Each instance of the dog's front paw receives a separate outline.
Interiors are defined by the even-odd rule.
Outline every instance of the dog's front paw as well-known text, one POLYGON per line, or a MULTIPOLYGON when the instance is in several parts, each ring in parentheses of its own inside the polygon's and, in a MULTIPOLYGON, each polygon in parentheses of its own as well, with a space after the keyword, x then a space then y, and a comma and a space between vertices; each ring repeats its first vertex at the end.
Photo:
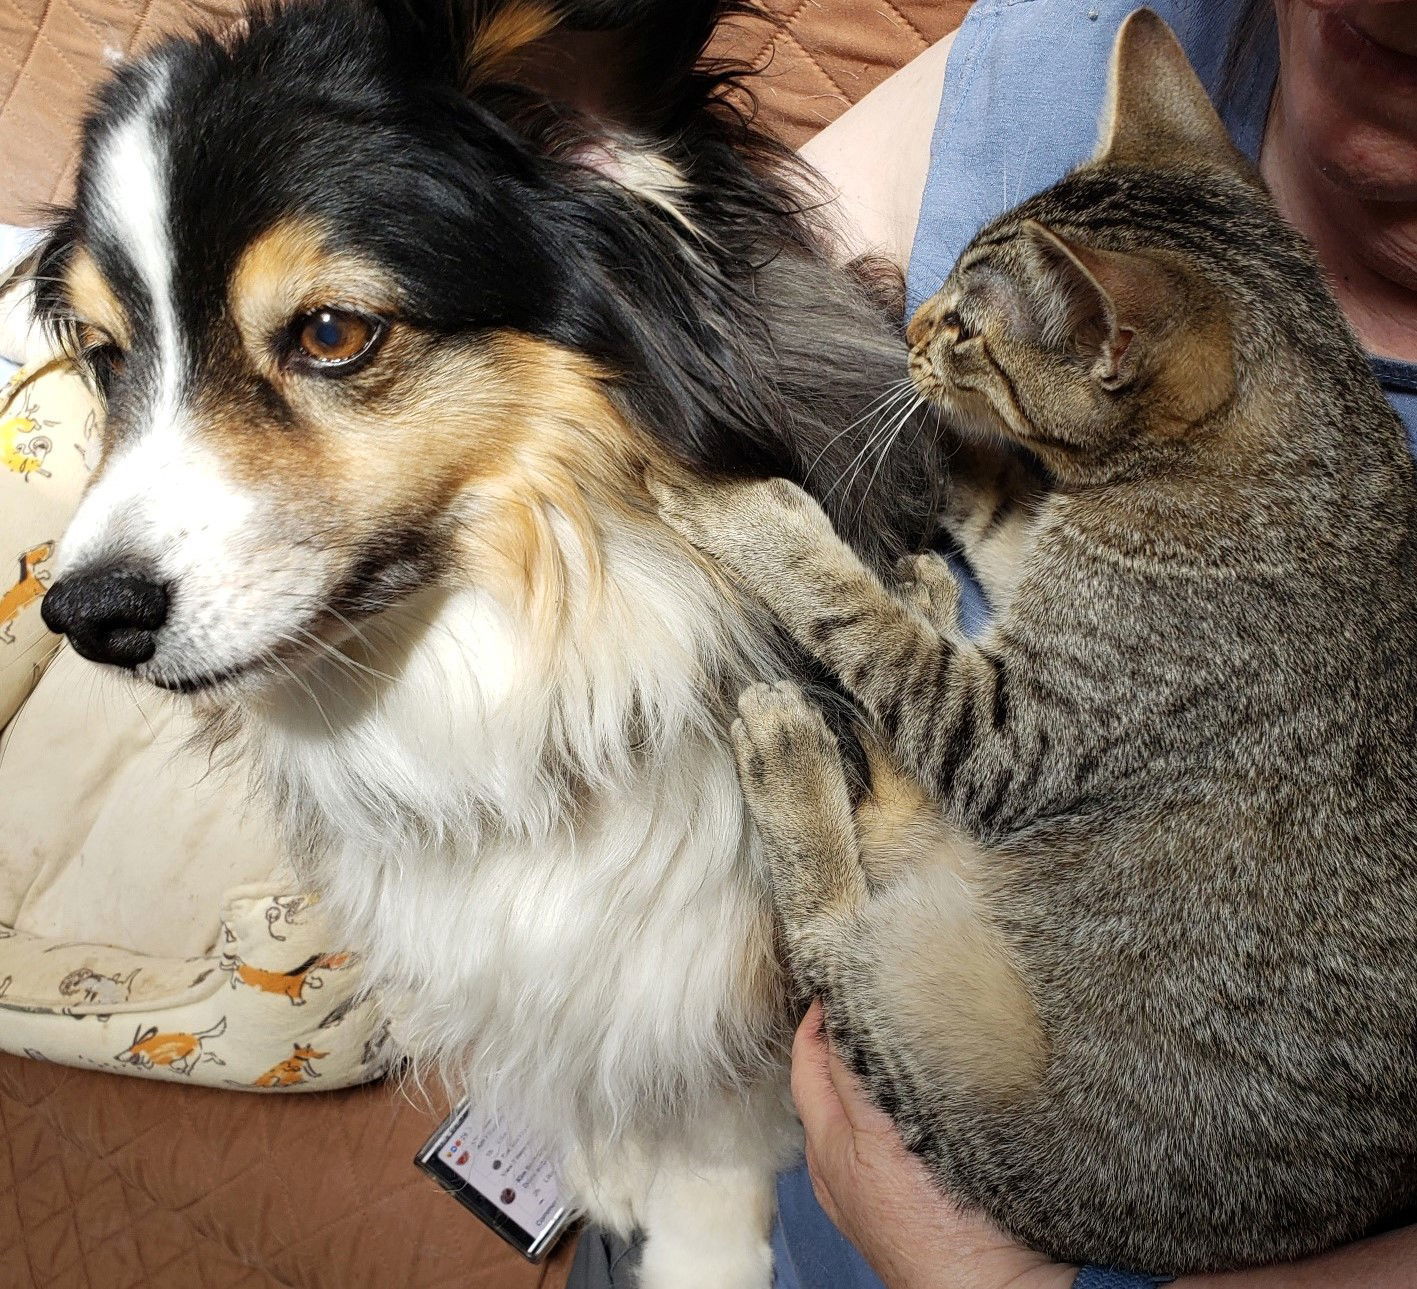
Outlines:
POLYGON ((669 1249, 651 1244, 646 1247, 639 1280, 640 1289, 770 1289, 773 1283, 771 1246, 767 1240, 742 1239, 710 1245, 702 1244, 687 1250, 669 1249))

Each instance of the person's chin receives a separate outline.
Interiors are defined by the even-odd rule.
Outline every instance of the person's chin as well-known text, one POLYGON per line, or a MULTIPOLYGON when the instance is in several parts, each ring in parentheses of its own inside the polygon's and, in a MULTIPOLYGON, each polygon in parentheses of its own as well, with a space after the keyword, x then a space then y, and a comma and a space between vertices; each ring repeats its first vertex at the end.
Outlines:
POLYGON ((1332 184, 1361 199, 1398 202, 1417 201, 1417 53, 1404 52, 1409 46, 1417 50, 1417 0, 1356 4, 1343 0, 1280 0, 1286 107, 1300 126, 1309 160, 1332 184))

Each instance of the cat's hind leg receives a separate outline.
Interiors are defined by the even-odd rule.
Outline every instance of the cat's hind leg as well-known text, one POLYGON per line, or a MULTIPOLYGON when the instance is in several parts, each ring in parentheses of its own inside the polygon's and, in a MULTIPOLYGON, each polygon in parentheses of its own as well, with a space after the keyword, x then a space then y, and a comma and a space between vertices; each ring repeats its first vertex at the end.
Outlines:
POLYGON ((869 896, 866 874, 861 862, 849 791, 839 746, 820 713, 794 684, 753 685, 740 696, 739 715, 731 730, 740 780, 762 840, 772 876, 773 897, 793 972, 804 986, 816 989, 823 984, 820 949, 834 937, 820 934, 844 918, 850 918, 869 896))
MULTIPOLYGON (((926 1146, 911 1127, 933 1138, 937 1127, 950 1120, 964 1125, 981 1106, 1000 1109, 1030 1095, 1043 1077, 1050 1050, 1036 1004, 970 873, 979 862, 965 843, 942 832, 889 884, 877 892, 849 932, 842 928, 830 957, 836 969, 826 1007, 833 1038, 883 1109, 904 1111, 901 1126, 912 1149, 926 1146)), ((950 1131, 923 1151, 947 1177, 950 1131)))
POLYGON ((745 690, 732 733, 741 782, 764 845, 790 969, 803 991, 822 996, 832 1034, 882 1107, 912 1105, 926 1088, 932 1096, 963 1092, 992 1102, 1022 1094, 1040 1078, 1048 1049, 1033 1000, 979 892, 992 860, 946 822, 936 805, 910 779, 878 757, 872 760, 873 792, 854 814, 837 742, 820 715, 796 686, 780 683, 745 690))

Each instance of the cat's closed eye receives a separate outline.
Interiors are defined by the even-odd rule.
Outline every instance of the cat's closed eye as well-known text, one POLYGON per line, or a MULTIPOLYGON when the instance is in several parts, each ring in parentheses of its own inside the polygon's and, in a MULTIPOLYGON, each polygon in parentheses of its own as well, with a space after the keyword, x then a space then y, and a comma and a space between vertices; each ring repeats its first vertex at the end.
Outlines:
POLYGON ((939 332, 942 340, 951 345, 958 345, 973 337, 973 333, 957 311, 952 310, 941 318, 939 324, 939 332))

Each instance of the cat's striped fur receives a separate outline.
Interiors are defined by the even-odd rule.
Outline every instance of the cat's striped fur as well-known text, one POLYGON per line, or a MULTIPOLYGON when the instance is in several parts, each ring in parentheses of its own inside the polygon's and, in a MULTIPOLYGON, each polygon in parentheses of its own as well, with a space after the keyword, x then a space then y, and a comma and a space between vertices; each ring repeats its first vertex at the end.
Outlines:
POLYGON ((998 624, 977 643, 957 630, 957 587, 942 561, 918 559, 901 587, 885 587, 837 538, 816 504, 785 482, 659 491, 663 511, 756 592, 854 697, 886 751, 925 791, 886 821, 904 837, 893 871, 861 861, 884 801, 908 797, 898 776, 878 776, 873 798, 853 815, 833 738, 791 685, 748 691, 736 731, 741 775, 770 852, 786 950, 803 989, 824 995, 832 1039, 946 1189, 1059 1258, 1178 1273, 1294 1258, 1403 1219, 1417 1200, 1417 491, 1404 433, 1305 247, 1232 148, 1173 36, 1145 10, 1124 25, 1114 62, 1111 108, 1098 158, 984 230, 912 328, 918 380, 958 417, 1022 443, 1046 466, 1056 488, 1034 505, 961 533, 969 546, 1011 527, 1023 567, 1005 580, 998 624))

